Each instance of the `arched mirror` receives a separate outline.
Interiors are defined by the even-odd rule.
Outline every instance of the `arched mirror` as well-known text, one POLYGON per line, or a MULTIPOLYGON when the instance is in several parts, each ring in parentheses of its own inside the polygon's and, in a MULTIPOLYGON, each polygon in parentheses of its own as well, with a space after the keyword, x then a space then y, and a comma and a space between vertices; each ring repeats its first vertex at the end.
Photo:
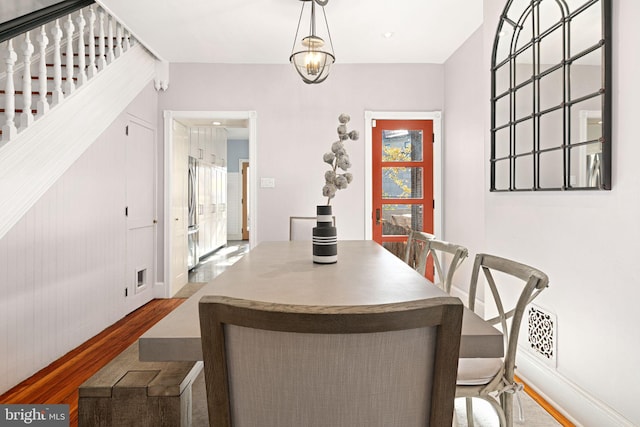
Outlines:
POLYGON ((498 25, 492 54, 491 141, 491 191, 595 190, 611 190, 611 0, 508 0, 498 25))

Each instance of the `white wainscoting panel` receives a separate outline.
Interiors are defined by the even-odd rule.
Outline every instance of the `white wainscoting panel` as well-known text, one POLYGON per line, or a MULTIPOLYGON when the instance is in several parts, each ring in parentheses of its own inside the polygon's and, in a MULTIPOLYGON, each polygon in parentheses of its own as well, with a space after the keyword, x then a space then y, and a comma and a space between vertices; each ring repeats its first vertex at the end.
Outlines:
POLYGON ((0 343, 0 394, 69 351, 122 317, 124 308, 124 264, 126 226, 124 212, 124 151, 121 138, 114 138, 112 127, 93 145, 78 160, 0 241, 0 343))
MULTIPOLYGON (((35 203, 0 240, 0 394, 27 378, 123 317, 128 311, 124 292, 125 288, 126 220, 124 209, 126 205, 125 138, 126 113, 121 113, 112 123, 35 203)), ((130 109, 146 111, 158 102, 152 86, 148 85, 136 100, 136 104, 130 109)), ((25 173, 22 180, 37 179, 25 173)))

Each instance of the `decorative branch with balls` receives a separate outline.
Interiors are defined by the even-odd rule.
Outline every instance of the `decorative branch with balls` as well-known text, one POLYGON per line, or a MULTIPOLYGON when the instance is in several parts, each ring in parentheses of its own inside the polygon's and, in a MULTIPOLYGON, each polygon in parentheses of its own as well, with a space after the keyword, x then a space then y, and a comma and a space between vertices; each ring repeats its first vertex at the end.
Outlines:
POLYGON ((323 160, 333 168, 325 173, 325 184, 322 190, 324 197, 327 197, 327 205, 330 205, 331 200, 335 195, 338 190, 345 189, 351 183, 353 178, 352 174, 346 171, 352 166, 344 144, 345 140, 358 140, 359 136, 358 132, 354 130, 348 132, 346 124, 350 121, 350 116, 343 113, 338 118, 340 124, 337 129, 339 140, 333 143, 331 147, 331 152, 324 153, 323 160))

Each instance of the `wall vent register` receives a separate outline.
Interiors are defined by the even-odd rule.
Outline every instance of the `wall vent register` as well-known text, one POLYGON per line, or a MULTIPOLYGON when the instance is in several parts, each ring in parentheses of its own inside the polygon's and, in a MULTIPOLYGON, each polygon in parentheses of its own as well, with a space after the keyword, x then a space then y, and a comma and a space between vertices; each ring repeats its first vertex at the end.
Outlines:
POLYGON ((548 364, 555 366, 557 358, 556 345, 557 347, 557 320, 555 315, 546 311, 539 307, 531 305, 528 311, 528 341, 530 345, 530 349, 543 360, 548 364))

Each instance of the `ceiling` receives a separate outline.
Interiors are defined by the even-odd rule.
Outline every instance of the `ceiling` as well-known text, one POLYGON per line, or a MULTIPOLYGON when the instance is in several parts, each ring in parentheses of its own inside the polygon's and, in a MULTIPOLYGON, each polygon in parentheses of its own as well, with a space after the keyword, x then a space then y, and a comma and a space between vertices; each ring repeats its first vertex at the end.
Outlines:
MULTIPOLYGON (((297 0, 97 0, 101 5, 114 14, 154 53, 168 62, 228 63, 239 64, 287 64, 290 56, 303 1, 297 0)), ((379 63, 443 63, 482 23, 482 0, 330 0, 325 10, 336 55, 336 64, 379 63), (392 33, 392 37, 386 38, 383 33, 392 33)), ((309 22, 308 17, 301 26, 301 34, 308 31, 309 22)), ((318 19, 323 15, 318 11, 318 19)))
POLYGON ((249 140, 249 124, 247 119, 231 119, 215 118, 213 115, 212 118, 184 118, 174 119, 177 121, 188 127, 212 127, 217 126, 224 127, 227 131, 227 138, 230 140, 249 140))
MULTIPOLYGON (((248 64, 288 64, 303 3, 298 0, 98 0, 100 5, 113 14, 150 50, 160 58, 169 62, 248 64)), ((380 63, 443 63, 482 23, 483 0, 330 0, 325 9, 337 64, 380 63), (392 37, 385 37, 384 33, 391 33, 392 37)), ((248 129, 237 124, 223 123, 230 139, 248 139, 248 129)), ((309 19, 306 11, 297 40, 308 34, 309 19)), ((318 20, 318 35, 328 40, 318 20)), ((194 123, 190 126, 206 126, 207 123, 194 123)), ((322 13, 317 10, 317 18, 322 19, 322 13)))

